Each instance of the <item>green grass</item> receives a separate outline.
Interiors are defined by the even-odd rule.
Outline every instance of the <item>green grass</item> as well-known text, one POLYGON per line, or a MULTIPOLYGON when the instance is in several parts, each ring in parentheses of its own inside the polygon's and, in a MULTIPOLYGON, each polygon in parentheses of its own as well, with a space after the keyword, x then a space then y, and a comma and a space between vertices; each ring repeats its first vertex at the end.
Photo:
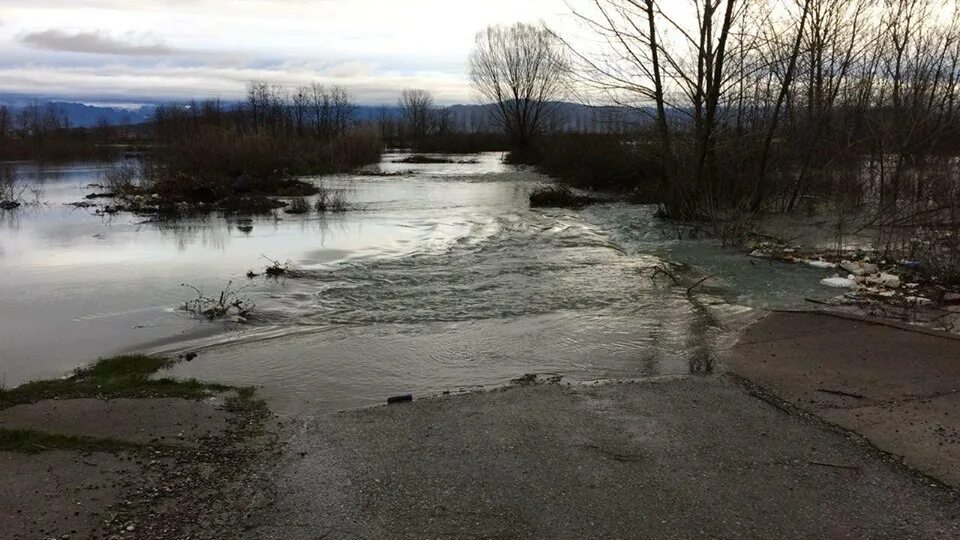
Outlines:
POLYGON ((150 379, 158 371, 172 367, 178 361, 163 357, 139 355, 124 355, 102 359, 91 365, 78 369, 69 378, 30 382, 12 389, 0 391, 0 410, 16 405, 31 403, 46 399, 97 398, 139 398, 158 397, 203 398, 214 392, 223 392, 233 389, 228 386, 201 382, 193 379, 179 380, 170 378, 150 379))
MULTIPOLYGON (((172 397, 190 399, 200 399, 216 393, 232 392, 225 400, 224 409, 247 418, 262 419, 269 411, 266 402, 256 397, 256 387, 235 387, 201 382, 194 379, 180 380, 169 378, 151 379, 156 373, 177 364, 178 360, 157 356, 135 355, 124 355, 101 359, 93 364, 76 370, 69 378, 31 382, 9 390, 0 390, 0 409, 51 399, 95 398, 99 399, 172 397)), ((116 440, 56 434, 30 429, 14 429, 0 428, 0 451, 32 454, 52 450, 70 450, 86 452, 99 452, 140 451, 156 447, 116 440)))
POLYGON ((104 452, 137 451, 145 449, 144 445, 111 439, 105 439, 55 434, 34 430, 12 429, 0 428, 0 451, 34 454, 47 451, 58 450, 67 450, 91 452, 99 451, 104 452))
POLYGON ((163 369, 167 369, 175 365, 176 361, 165 357, 138 355, 123 355, 114 357, 101 359, 92 365, 76 369, 73 378, 92 379, 145 378, 163 369))

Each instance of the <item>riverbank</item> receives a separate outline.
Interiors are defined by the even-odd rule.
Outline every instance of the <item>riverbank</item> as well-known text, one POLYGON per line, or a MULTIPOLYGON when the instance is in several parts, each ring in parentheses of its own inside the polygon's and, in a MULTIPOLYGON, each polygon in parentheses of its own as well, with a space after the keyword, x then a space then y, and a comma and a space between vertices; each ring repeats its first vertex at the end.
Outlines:
POLYGON ((960 472, 955 465, 960 462, 960 336, 872 318, 843 316, 831 313, 775 312, 747 329, 725 363, 731 373, 747 381, 754 389, 763 389, 762 395, 776 396, 776 403, 787 404, 849 432, 858 434, 880 450, 898 458, 909 467, 956 489, 960 487, 960 472))
POLYGON ((253 471, 273 446, 272 421, 253 389, 154 378, 156 371, 174 362, 154 357, 129 356, 102 360, 68 378, 36 382, 0 392, 0 481, 7 489, 0 492, 0 537, 7 539, 66 538, 140 538, 163 539, 234 537, 241 531, 233 515, 250 497, 262 491, 264 479, 253 471))
POLYGON ((586 538, 651 537, 871 537, 940 538, 960 535, 960 480, 953 465, 960 459, 957 413, 960 389, 960 339, 945 334, 829 314, 774 312, 749 328, 721 360, 726 373, 572 385, 525 377, 499 390, 420 399, 412 403, 293 418, 282 425, 270 417, 249 391, 209 385, 202 400, 194 396, 44 395, 0 410, 0 429, 5 434, 0 481, 15 488, 0 496, 3 538, 233 538, 582 537, 586 538), (9 434, 24 430, 42 431, 13 448, 9 434))

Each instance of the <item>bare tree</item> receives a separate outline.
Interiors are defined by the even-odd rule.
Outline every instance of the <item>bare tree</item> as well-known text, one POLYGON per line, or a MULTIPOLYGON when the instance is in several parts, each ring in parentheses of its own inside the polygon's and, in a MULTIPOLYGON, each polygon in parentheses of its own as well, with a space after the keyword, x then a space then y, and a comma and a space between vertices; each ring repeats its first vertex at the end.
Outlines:
POLYGON ((332 119, 334 131, 334 135, 341 135, 347 131, 353 119, 356 107, 354 106, 346 89, 339 86, 333 86, 330 91, 330 99, 332 106, 332 119))
POLYGON ((432 131, 439 135, 449 134, 454 128, 453 110, 449 107, 442 107, 435 110, 432 119, 432 131))
MULTIPOLYGON (((653 111, 661 166, 660 182, 665 213, 679 217, 704 217, 729 204, 744 204, 755 187, 754 181, 744 188, 747 163, 734 154, 746 136, 744 120, 740 106, 766 105, 776 86, 756 76, 757 66, 764 61, 758 54, 760 40, 756 27, 770 17, 771 9, 763 3, 750 0, 688 0, 685 11, 679 3, 654 0, 595 0, 590 10, 575 10, 574 15, 606 45, 605 50, 587 52, 570 47, 575 58, 580 82, 611 97, 616 103, 653 111), (747 97, 750 90, 761 94, 747 97)), ((770 46, 777 54, 766 61, 776 63, 784 55, 778 36, 770 46)))
POLYGON ((434 109, 434 99, 431 93, 425 90, 417 89, 404 89, 398 101, 404 121, 412 136, 416 139, 422 139, 428 135, 431 126, 434 109))
POLYGON ((5 105, 0 105, 0 140, 5 140, 11 133, 13 126, 13 116, 9 108, 5 105))
POLYGON ((509 27, 491 26, 477 35, 474 49, 470 57, 470 75, 473 86, 483 99, 495 104, 495 119, 510 138, 517 149, 525 149, 549 124, 556 107, 556 101, 564 97, 567 87, 568 64, 561 42, 546 29, 519 23, 509 27))
POLYGON ((261 81, 251 81, 247 87, 247 99, 243 107, 250 121, 250 127, 255 130, 267 130, 275 134, 283 130, 288 120, 287 108, 288 98, 287 91, 281 86, 261 81))
POLYGON ((299 87, 293 94, 293 113, 295 128, 297 135, 303 137, 306 124, 307 110, 309 99, 310 87, 299 87))
POLYGON ((304 90, 307 97, 307 107, 314 129, 315 134, 317 138, 328 138, 332 133, 331 125, 332 123, 332 110, 333 106, 331 98, 325 87, 321 84, 317 82, 313 82, 304 90))
POLYGON ((113 131, 112 127, 108 119, 102 114, 97 117, 95 128, 95 133, 97 138, 102 141, 105 141, 110 139, 111 132, 113 131))
POLYGON ((396 122, 389 114, 386 107, 382 106, 378 110, 376 123, 380 138, 385 141, 393 139, 396 135, 396 122))

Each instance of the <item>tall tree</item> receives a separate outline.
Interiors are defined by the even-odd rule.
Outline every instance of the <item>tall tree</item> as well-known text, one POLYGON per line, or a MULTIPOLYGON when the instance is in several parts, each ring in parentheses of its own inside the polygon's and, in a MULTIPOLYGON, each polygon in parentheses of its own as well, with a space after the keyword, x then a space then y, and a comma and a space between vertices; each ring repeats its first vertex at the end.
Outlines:
POLYGON ((404 121, 412 136, 417 139, 421 139, 428 135, 431 127, 434 110, 434 98, 430 92, 420 89, 404 89, 398 101, 404 121))
POLYGON ((569 65, 561 42, 548 30, 527 24, 519 23, 512 26, 491 26, 477 34, 475 46, 470 58, 470 75, 473 86, 483 99, 494 104, 494 118, 519 150, 525 149, 549 124, 557 102, 566 94, 569 65))

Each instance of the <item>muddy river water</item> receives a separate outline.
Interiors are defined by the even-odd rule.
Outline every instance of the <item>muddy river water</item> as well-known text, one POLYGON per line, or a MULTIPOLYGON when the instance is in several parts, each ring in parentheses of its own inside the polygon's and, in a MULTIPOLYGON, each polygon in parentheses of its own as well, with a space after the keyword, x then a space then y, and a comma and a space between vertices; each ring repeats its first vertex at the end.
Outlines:
POLYGON ((218 217, 161 222, 129 214, 98 216, 93 209, 68 206, 92 191, 107 166, 95 164, 60 166, 16 165, 35 203, 0 214, 0 377, 8 387, 36 378, 58 376, 98 357, 128 351, 200 354, 172 370, 175 375, 261 386, 283 412, 319 411, 375 404, 397 393, 428 394, 501 384, 526 373, 555 374, 577 380, 670 376, 710 370, 703 363, 704 348, 721 346, 730 329, 766 307, 796 304, 819 292, 824 270, 755 262, 734 249, 723 249, 711 240, 678 240, 676 232, 655 218, 653 208, 612 202, 579 210, 529 209, 528 192, 547 179, 532 171, 501 164, 500 154, 482 154, 476 163, 402 165, 391 152, 378 167, 382 172, 410 172, 402 176, 343 175, 321 179, 328 187, 344 191, 354 210, 341 215, 269 216, 252 220, 218 217), (248 324, 199 322, 178 308, 193 295, 186 283, 213 294, 231 283, 257 305, 248 324), (661 277, 653 281, 645 269, 666 261, 687 263, 702 275, 714 275, 696 301, 661 277), (246 278, 248 270, 263 271, 264 257, 290 262, 297 275, 288 279, 246 278))

